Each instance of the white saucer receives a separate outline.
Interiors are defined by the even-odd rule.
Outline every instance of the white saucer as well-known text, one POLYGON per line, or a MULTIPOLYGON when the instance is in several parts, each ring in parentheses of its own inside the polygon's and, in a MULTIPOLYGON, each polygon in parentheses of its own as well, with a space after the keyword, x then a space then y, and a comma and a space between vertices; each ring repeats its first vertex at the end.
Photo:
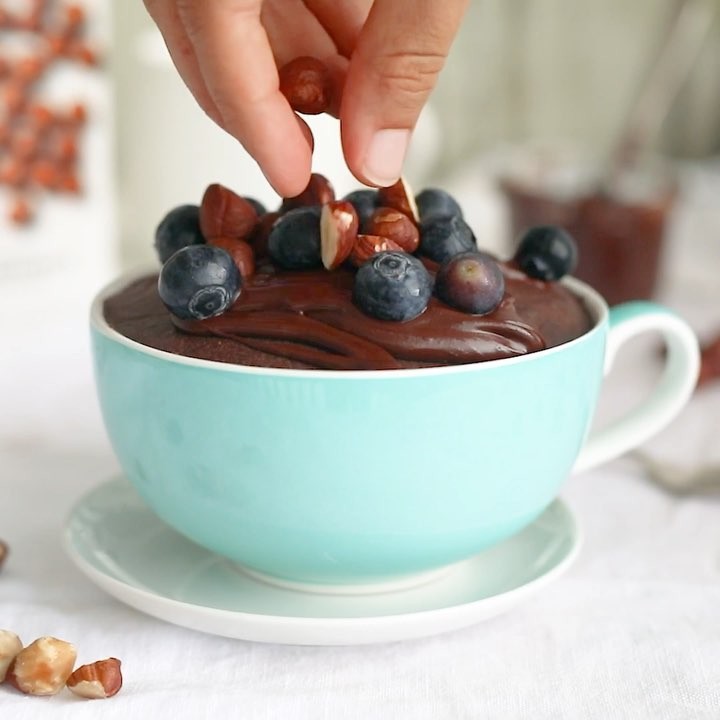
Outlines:
POLYGON ((311 645, 349 645, 396 641, 427 636, 464 627, 504 612, 539 589, 567 569, 577 555, 582 540, 573 515, 561 500, 555 500, 533 524, 507 541, 457 565, 433 581, 412 589, 368 595, 318 594, 270 585, 245 573, 234 564, 194 544, 164 524, 150 511, 125 479, 108 482, 92 490, 78 502, 67 521, 64 545, 73 562, 96 584, 126 604, 165 621, 212 634, 253 641, 311 645))

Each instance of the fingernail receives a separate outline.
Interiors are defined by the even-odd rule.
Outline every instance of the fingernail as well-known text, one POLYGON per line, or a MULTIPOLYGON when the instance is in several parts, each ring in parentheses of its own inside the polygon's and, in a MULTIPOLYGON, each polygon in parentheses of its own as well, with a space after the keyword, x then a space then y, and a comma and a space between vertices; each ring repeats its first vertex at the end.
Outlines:
POLYGON ((362 170, 364 177, 372 183, 382 187, 391 185, 397 181, 402 173, 402 169, 410 138, 410 131, 406 129, 385 129, 376 132, 370 142, 362 170))

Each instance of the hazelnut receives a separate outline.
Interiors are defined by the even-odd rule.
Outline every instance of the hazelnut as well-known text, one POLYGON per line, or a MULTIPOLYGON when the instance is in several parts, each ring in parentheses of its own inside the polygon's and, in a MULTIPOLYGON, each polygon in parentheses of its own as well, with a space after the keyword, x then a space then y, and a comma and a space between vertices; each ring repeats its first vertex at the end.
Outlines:
POLYGON ((65 18, 69 28, 75 28, 83 23, 85 19, 85 10, 81 5, 71 4, 65 7, 65 18))
POLYGON ((46 37, 47 49, 49 54, 53 59, 62 57, 66 51, 67 47, 68 39, 66 36, 54 34, 48 34, 46 37))
POLYGON ((328 270, 332 270, 340 266, 349 256, 354 246, 359 224, 358 215, 353 205, 346 201, 334 201, 323 206, 320 223, 321 255, 323 264, 328 270))
POLYGON ((30 172, 30 176, 33 182, 38 185, 45 188, 52 189, 58 186, 60 174, 55 163, 49 160, 41 159, 35 162, 31 167, 30 172))
POLYGON ((92 67, 96 66, 100 64, 100 59, 97 52, 83 43, 70 42, 65 49, 65 53, 68 58, 79 61, 87 66, 92 67))
POLYGON ((60 192, 64 192, 74 194, 79 194, 81 191, 80 183, 77 175, 71 172, 67 172, 59 177, 56 190, 60 192))
POLYGON ((313 173, 306 188, 298 195, 290 198, 284 198, 281 207, 281 214, 296 208, 306 206, 325 205, 335 200, 335 194, 334 189, 329 180, 322 175, 317 173, 313 173))
POLYGON ((85 123, 87 119, 87 111, 85 105, 80 103, 76 103, 71 109, 66 119, 72 124, 77 125, 81 125, 85 123))
POLYGON ((0 183, 8 185, 12 187, 20 187, 26 184, 28 177, 28 171, 26 165, 15 158, 9 158, 0 168, 0 183))
POLYGON ((33 218, 33 212, 27 200, 23 197, 16 197, 10 208, 9 218, 12 222, 18 225, 23 225, 29 223, 33 218))
POLYGON ((16 634, 7 630, 0 630, 0 683, 4 682, 8 669, 16 657, 23 648, 22 643, 16 634))
POLYGON ((282 216, 280 212, 270 212, 261 216, 259 221, 249 240, 255 252, 256 258, 264 258, 268 256, 268 239, 273 226, 277 219, 282 216))
POLYGON ((354 246, 350 255, 350 261, 357 267, 361 266, 377 253, 387 251, 402 251, 402 248, 393 241, 383 237, 363 234, 357 234, 354 246))
POLYGON ((9 553, 9 547, 4 541, 0 540, 0 569, 1 569, 9 553))
POLYGON ((7 681, 24 693, 32 695, 54 695, 62 689, 71 673, 76 659, 76 649, 72 644, 53 637, 41 637, 19 652, 10 666, 7 673, 7 681))
POLYGON ((393 208, 381 207, 374 212, 363 229, 369 234, 385 237, 393 241, 408 253, 413 253, 418 249, 420 238, 417 226, 407 215, 393 208))
POLYGON ((38 78, 45 69, 43 61, 40 57, 34 56, 29 56, 31 57, 22 58, 16 65, 14 69, 15 76, 23 82, 32 82, 38 78))
POLYGON ((199 219, 201 231, 206 240, 218 237, 226 237, 244 239, 251 234, 258 220, 257 212, 250 202, 218 183, 208 186, 202 199, 199 219))
POLYGON ((255 270, 255 260, 253 248, 247 241, 234 238, 221 237, 217 238, 212 238, 208 243, 221 248, 227 251, 233 259, 243 279, 247 279, 253 275, 255 270))
POLYGON ((53 113, 47 106, 40 104, 32 104, 28 109, 28 114, 35 129, 41 132, 47 130, 53 125, 55 118, 53 113))
POLYGON ((281 93, 285 96, 294 111, 304 114, 319 114, 327 111, 330 106, 332 94, 332 83, 329 70, 326 65, 316 58, 305 56, 294 59, 279 69, 279 85, 281 93))
POLYGON ((419 223, 419 214, 416 202, 410 186, 405 179, 401 177, 394 185, 387 187, 378 189, 378 205, 393 208, 408 216, 415 224, 419 223))
POLYGON ((67 132, 58 136, 52 144, 51 151, 54 158, 61 163, 72 162, 78 157, 78 149, 76 141, 72 133, 67 132))
POLYGON ((74 671, 67 680, 67 688, 78 696, 89 699, 101 699, 108 698, 116 694, 122 686, 121 661, 115 658, 109 658, 81 666, 74 671))

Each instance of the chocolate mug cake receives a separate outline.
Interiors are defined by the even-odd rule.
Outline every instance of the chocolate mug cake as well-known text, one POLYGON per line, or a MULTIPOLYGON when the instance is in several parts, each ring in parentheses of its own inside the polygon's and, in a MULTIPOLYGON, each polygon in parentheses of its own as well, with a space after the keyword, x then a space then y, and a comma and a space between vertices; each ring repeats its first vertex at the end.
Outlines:
POLYGON ((529 231, 512 259, 504 263, 481 251, 456 202, 443 190, 427 189, 414 198, 404 180, 389 188, 357 191, 336 202, 330 182, 315 174, 304 194, 284 200, 279 212, 267 213, 260 204, 215 184, 209 187, 200 206, 182 206, 170 212, 156 230, 156 247, 163 265, 161 272, 137 279, 104 301, 106 322, 121 334, 144 345, 180 355, 228 363, 281 368, 310 368, 340 370, 385 370, 471 363, 517 356, 565 343, 587 332, 593 324, 581 301, 558 280, 573 269, 578 258, 572 238, 558 227, 537 227, 529 231))

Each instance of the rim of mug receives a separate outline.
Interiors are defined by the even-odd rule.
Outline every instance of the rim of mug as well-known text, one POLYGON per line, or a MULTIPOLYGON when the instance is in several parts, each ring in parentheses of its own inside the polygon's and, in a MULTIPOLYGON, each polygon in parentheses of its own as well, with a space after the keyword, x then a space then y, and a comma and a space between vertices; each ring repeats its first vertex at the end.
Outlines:
POLYGON ((105 300, 134 281, 158 271, 146 267, 125 272, 99 290, 92 302, 90 312, 90 325, 96 331, 119 344, 143 354, 176 364, 215 370, 227 373, 235 373, 292 378, 336 379, 395 379, 407 377, 415 378, 477 371, 482 368, 489 369, 499 366, 529 362, 566 350, 599 332, 608 321, 609 307, 600 294, 589 285, 570 275, 558 281, 579 298, 593 321, 592 327, 585 333, 565 343, 533 352, 515 356, 469 363, 413 368, 356 370, 308 369, 278 368, 230 363, 181 355, 149 346, 129 338, 110 326, 105 318, 103 310, 105 300))

